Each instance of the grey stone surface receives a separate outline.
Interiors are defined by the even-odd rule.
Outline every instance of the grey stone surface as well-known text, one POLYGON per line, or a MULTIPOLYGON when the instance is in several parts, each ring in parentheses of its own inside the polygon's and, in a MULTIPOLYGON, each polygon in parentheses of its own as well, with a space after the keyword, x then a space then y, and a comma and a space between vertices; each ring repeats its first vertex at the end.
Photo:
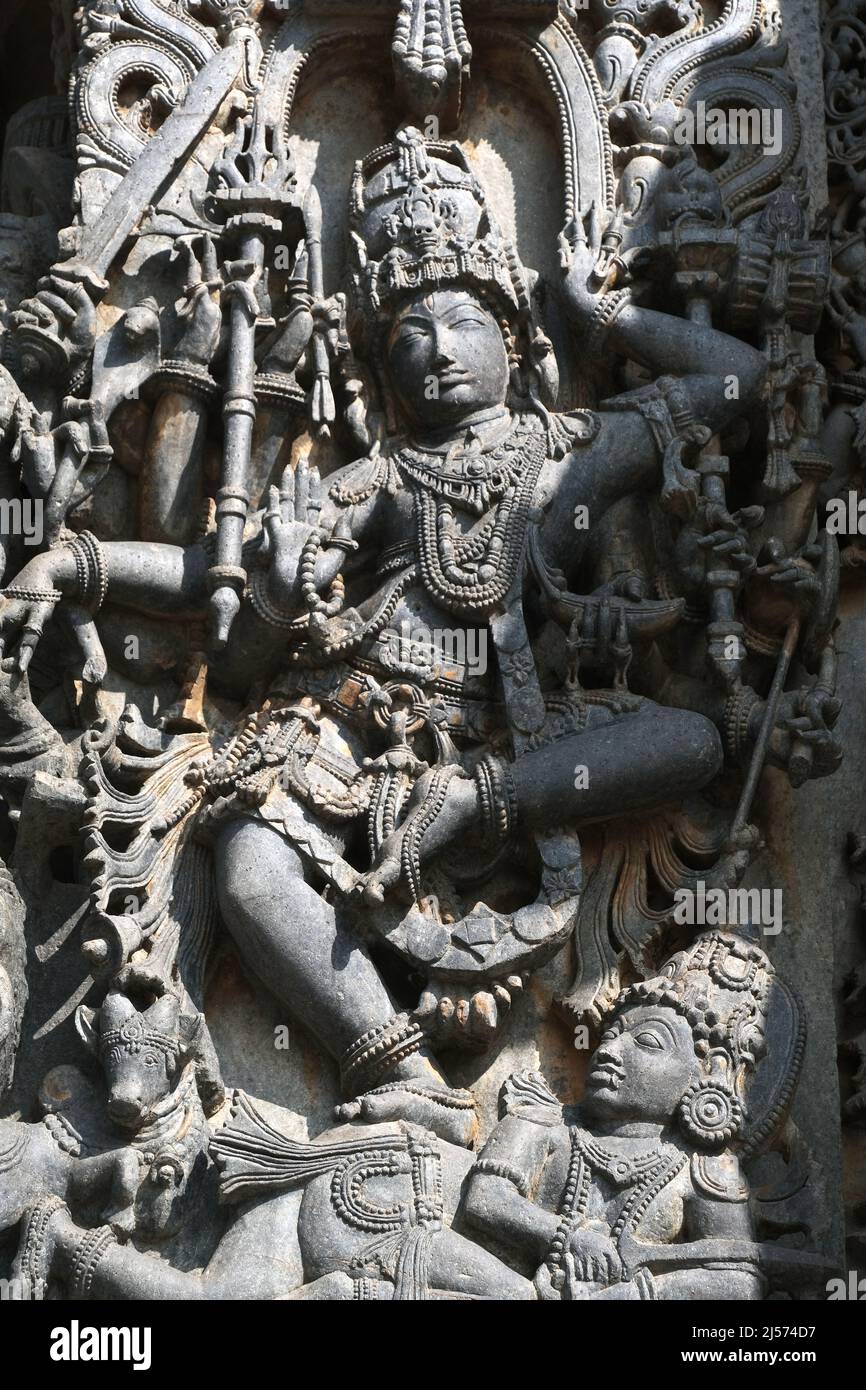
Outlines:
POLYGON ((828 19, 826 126, 814 5, 740 5, 712 14, 626 0, 616 13, 547 0, 305 0, 281 9, 256 0, 98 0, 75 13, 55 5, 55 61, 75 99, 75 175, 58 101, 41 96, 9 125, 0 220, 3 556, 0 775, 6 913, 0 931, 0 1222, 24 1296, 70 1299, 585 1300, 821 1298, 857 1240, 858 1187, 842 1177, 843 1156, 857 1160, 866 1066, 857 874, 866 855, 859 823, 859 542, 828 525, 833 499, 861 486, 865 331, 857 134, 844 25, 828 19))

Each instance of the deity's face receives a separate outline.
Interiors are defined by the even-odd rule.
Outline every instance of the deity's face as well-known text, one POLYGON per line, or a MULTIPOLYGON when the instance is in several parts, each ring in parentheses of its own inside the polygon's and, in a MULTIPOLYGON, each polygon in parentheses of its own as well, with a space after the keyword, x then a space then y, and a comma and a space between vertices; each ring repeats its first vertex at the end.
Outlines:
POLYGON ((502 334, 494 315, 471 292, 449 289, 415 296, 399 307, 387 341, 387 362, 393 388, 410 423, 428 429, 455 425, 479 411, 505 403, 509 377, 509 363, 502 334))
POLYGON ((589 1064, 585 1108, 596 1118, 617 1123, 636 1121, 663 1124, 672 1118, 685 1091, 701 1074, 700 1063, 694 1052, 692 1035, 686 1020, 671 1009, 654 1006, 636 1006, 623 1011, 603 1036, 589 1064))

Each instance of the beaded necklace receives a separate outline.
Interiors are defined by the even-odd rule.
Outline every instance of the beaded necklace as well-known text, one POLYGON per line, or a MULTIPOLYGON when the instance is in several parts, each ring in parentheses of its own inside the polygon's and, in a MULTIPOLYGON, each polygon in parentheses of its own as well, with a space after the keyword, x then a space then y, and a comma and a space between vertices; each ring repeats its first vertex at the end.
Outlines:
POLYGON ((657 1145, 642 1153, 632 1156, 612 1152, 577 1126, 570 1126, 569 1134, 571 1149, 568 1173, 559 1209, 560 1221, 545 1262, 560 1279, 571 1234, 579 1225, 587 1209, 592 1175, 602 1176, 619 1190, 632 1189, 611 1229, 611 1239, 617 1247, 625 1231, 635 1229, 656 1197, 681 1170, 687 1161, 687 1156, 667 1145, 657 1145))
POLYGON ((443 609, 477 618, 491 614, 512 588, 523 553, 526 530, 539 473, 546 457, 546 438, 540 420, 519 415, 504 442, 490 450, 441 460, 439 456, 407 448, 395 457, 398 468, 408 477, 414 494, 419 565, 425 588, 443 609), (454 517, 454 506, 481 516, 489 512, 484 524, 472 536, 461 536, 454 517))

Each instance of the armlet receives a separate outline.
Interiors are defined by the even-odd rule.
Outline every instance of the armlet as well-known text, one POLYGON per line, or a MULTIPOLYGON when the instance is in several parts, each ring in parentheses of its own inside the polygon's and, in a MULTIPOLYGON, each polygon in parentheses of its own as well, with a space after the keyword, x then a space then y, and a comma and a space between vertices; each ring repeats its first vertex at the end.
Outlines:
POLYGON ((719 1155, 693 1154, 691 1162, 691 1177, 695 1188, 700 1194, 717 1200, 739 1203, 746 1201, 749 1195, 749 1188, 742 1175, 738 1161, 733 1155, 724 1153, 719 1155))

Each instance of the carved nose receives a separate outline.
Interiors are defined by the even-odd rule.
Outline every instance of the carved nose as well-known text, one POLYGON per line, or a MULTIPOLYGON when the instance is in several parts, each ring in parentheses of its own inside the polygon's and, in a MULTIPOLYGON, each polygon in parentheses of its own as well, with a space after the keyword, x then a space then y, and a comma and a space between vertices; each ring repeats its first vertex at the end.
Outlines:
POLYGON ((595 1052, 594 1063, 607 1065, 622 1071, 622 1059, 620 1054, 609 1045, 600 1045, 595 1052))
POLYGON ((118 1123, 125 1125, 133 1124, 142 1118, 143 1110, 142 1102, 138 1099, 121 1094, 115 1094, 110 1097, 107 1108, 111 1118, 118 1123))

